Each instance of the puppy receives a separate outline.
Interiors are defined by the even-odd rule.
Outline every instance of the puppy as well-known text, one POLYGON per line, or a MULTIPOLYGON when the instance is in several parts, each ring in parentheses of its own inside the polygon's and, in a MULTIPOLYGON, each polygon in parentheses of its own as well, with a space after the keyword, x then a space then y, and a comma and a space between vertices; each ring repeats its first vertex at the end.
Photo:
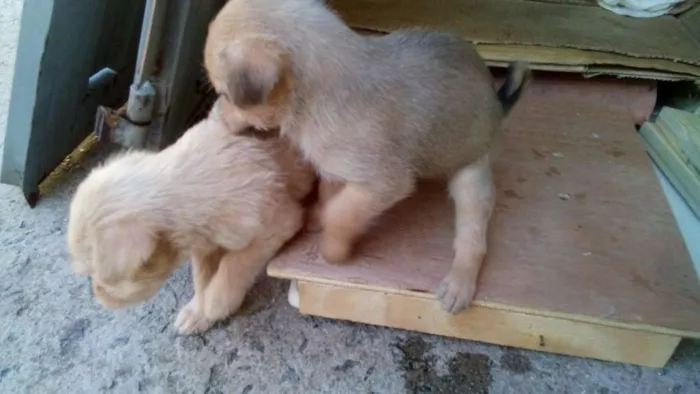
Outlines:
POLYGON ((526 66, 519 64, 511 65, 505 84, 496 92, 489 70, 472 45, 451 34, 424 30, 403 30, 384 36, 362 36, 353 31, 321 2, 314 0, 230 0, 210 24, 205 50, 205 66, 213 86, 224 98, 221 110, 240 117, 262 129, 281 126, 281 134, 292 141, 314 165, 321 176, 320 202, 315 215, 323 229, 322 254, 328 262, 339 263, 349 258, 356 241, 378 215, 413 193, 417 179, 449 179, 449 193, 456 203, 455 257, 450 271, 437 287, 436 294, 445 310, 455 314, 466 307, 473 298, 481 265, 487 251, 486 234, 494 202, 494 189, 490 167, 491 151, 499 136, 502 120, 517 101, 530 75, 526 66))
POLYGON ((116 308, 148 299, 162 287, 170 273, 190 254, 195 296, 180 312, 174 324, 180 333, 200 332, 237 311, 245 295, 269 260, 303 225, 302 199, 310 192, 315 180, 313 168, 282 139, 260 139, 238 135, 246 129, 246 122, 219 119, 214 109, 208 117, 191 128, 173 145, 158 153, 133 151, 116 156, 91 172, 79 186, 71 203, 68 230, 68 244, 75 271, 91 276, 94 295, 107 307, 116 308))

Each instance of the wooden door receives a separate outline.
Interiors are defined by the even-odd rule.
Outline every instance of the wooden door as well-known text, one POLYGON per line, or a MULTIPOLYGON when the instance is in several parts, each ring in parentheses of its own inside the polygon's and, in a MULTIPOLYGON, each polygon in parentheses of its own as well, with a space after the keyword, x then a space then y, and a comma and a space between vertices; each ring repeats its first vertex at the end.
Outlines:
POLYGON ((38 197, 38 185, 92 130, 97 105, 118 106, 126 101, 133 74, 145 4, 145 0, 25 0, 21 20, 18 49, 14 75, 0 182, 20 186, 30 206, 36 204, 38 197), (116 77, 106 86, 91 91, 88 87, 88 79, 106 66, 117 72, 116 77))

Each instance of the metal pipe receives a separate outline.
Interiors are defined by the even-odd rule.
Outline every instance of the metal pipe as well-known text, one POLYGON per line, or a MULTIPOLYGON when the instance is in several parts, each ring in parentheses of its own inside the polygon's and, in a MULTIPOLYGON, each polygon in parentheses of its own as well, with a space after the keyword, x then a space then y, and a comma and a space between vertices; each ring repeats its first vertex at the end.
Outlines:
POLYGON ((163 31, 166 12, 167 0, 147 0, 145 8, 138 52, 135 70, 134 84, 139 87, 143 81, 151 77, 155 67, 163 31))
POLYGON ((116 78, 117 74, 112 68, 105 67, 90 77, 88 81, 88 90, 92 91, 102 87, 112 82, 116 78))
POLYGON ((143 148, 146 143, 149 127, 153 117, 156 98, 156 90, 150 80, 154 76, 153 74, 160 47, 161 38, 163 31, 167 0, 147 0, 145 8, 138 52, 135 68, 134 80, 130 87, 125 116, 118 123, 114 131, 114 141, 122 145, 134 148, 143 148))

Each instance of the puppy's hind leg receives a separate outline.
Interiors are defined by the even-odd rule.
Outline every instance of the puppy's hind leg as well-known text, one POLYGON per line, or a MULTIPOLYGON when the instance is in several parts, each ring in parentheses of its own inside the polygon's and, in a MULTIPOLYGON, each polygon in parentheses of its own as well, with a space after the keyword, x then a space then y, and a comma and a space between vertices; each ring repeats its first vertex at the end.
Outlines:
POLYGON ((371 183, 346 183, 340 191, 328 201, 323 212, 323 229, 322 254, 325 260, 330 263, 342 263, 350 257, 354 244, 366 229, 372 220, 391 207, 408 196, 413 192, 415 185, 413 177, 408 174, 397 174, 386 182, 381 179, 376 179, 371 183))
POLYGON ((310 232, 317 232, 322 230, 323 225, 322 223, 323 211, 329 200, 342 188, 343 184, 338 181, 332 181, 322 178, 319 180, 318 193, 318 199, 309 210, 306 226, 306 230, 310 232))
POLYGON ((194 296, 190 302, 182 308, 177 317, 174 324, 177 331, 181 334, 186 334, 205 331, 215 323, 204 316, 204 292, 209 283, 216 272, 223 253, 221 250, 207 254, 193 253, 192 258, 192 274, 194 285, 194 296))
POLYGON ((493 183, 489 157, 486 155, 474 163, 460 170, 450 181, 450 193, 456 205, 455 226, 456 233, 454 241, 455 257, 450 271, 437 287, 436 294, 444 310, 453 314, 458 313, 470 304, 476 292, 477 282, 482 263, 487 251, 487 231, 495 200, 495 189, 493 183))

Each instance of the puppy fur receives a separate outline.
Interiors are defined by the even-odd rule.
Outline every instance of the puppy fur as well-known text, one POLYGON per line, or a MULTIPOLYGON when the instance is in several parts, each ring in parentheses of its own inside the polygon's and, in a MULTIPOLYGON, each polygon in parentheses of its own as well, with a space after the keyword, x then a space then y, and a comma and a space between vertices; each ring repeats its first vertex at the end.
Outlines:
POLYGON ((245 295, 269 260, 303 226, 303 208, 300 201, 311 191, 315 178, 313 168, 282 139, 258 139, 235 134, 247 126, 243 121, 221 120, 213 110, 208 117, 191 128, 173 145, 158 153, 132 151, 118 155, 92 171, 79 186, 71 204, 68 228, 68 244, 75 271, 91 276, 94 294, 105 306, 115 308, 148 299, 161 288, 172 271, 189 255, 191 259, 195 294, 193 298, 179 313, 175 325, 180 334, 202 331, 237 311, 245 295))
POLYGON ((456 314, 473 300, 481 264, 487 251, 486 234, 494 202, 494 189, 490 167, 492 149, 500 134, 502 119, 516 102, 528 78, 527 66, 517 65, 510 68, 507 83, 497 92, 493 87, 489 70, 472 45, 451 34, 417 29, 403 30, 384 36, 365 36, 355 33, 319 0, 229 0, 211 24, 205 48, 205 65, 214 89, 226 98, 219 109, 261 128, 281 127, 281 134, 292 141, 314 165, 321 176, 321 199, 312 217, 318 220, 310 226, 323 229, 322 253, 327 262, 338 263, 348 259, 357 240, 378 215, 413 193, 417 179, 449 179, 449 193, 456 203, 455 257, 451 269, 435 290, 445 310, 456 314))

